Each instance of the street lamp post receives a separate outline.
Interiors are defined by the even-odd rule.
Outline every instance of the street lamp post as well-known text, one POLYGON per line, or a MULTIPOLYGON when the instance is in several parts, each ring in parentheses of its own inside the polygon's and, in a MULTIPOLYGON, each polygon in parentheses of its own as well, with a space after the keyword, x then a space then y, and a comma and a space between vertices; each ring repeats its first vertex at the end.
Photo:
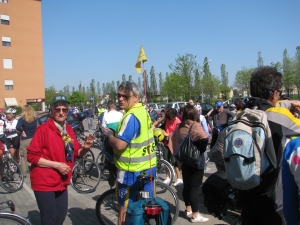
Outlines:
MULTIPOLYGON (((202 88, 201 101, 203 104, 203 85, 202 83, 202 88)), ((205 64, 210 62, 213 60, 208 60, 204 62, 202 66, 202 68, 203 68, 205 64)))

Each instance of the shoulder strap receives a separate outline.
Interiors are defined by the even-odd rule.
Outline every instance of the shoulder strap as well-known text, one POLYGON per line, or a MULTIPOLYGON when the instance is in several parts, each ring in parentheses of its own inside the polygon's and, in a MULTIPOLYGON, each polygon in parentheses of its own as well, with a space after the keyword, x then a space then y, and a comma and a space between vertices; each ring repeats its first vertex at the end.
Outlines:
POLYGON ((190 126, 188 134, 190 134, 191 129, 194 124, 195 124, 195 122, 190 126))

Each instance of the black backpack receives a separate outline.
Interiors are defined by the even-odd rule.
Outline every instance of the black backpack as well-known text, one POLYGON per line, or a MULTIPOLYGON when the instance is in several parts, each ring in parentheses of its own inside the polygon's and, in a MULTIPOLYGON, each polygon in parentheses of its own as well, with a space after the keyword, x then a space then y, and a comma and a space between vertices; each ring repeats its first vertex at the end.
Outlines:
POLYGON ((226 172, 222 171, 217 171, 209 176, 203 184, 202 186, 202 190, 204 198, 204 205, 207 209, 209 213, 213 213, 215 217, 222 219, 227 213, 228 208, 238 208, 237 205, 237 191, 233 188, 231 186, 227 180, 226 179, 226 172))

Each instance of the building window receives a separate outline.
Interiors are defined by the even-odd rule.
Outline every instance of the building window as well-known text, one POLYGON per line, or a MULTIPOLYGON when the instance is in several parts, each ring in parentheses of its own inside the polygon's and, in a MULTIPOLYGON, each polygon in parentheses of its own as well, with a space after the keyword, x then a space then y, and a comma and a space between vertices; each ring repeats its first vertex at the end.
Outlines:
POLYGON ((11 46, 11 42, 2 41, 2 46, 12 47, 11 46))
POLYGON ((6 15, 2 15, 0 16, 1 22, 1 24, 5 25, 9 25, 10 17, 6 15))
POLYGON ((5 25, 9 25, 9 20, 7 20, 1 19, 1 24, 5 25))
POLYGON ((2 37, 2 46, 12 47, 11 46, 11 38, 9 37, 2 37))
POLYGON ((5 90, 13 90, 13 80, 5 80, 4 82, 5 86, 5 90))
POLYGON ((12 59, 3 59, 3 68, 6 69, 12 69, 12 59))

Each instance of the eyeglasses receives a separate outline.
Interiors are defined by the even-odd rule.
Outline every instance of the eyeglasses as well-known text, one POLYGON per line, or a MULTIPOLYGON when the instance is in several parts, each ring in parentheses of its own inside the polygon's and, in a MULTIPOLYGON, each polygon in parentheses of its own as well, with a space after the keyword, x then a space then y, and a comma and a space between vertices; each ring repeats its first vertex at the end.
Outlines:
POLYGON ((120 94, 117 94, 117 98, 121 98, 121 97, 125 100, 126 100, 131 97, 135 95, 133 95, 129 96, 120 94))
POLYGON ((64 114, 68 112, 68 108, 56 108, 53 110, 57 113, 60 113, 62 111, 64 114))

